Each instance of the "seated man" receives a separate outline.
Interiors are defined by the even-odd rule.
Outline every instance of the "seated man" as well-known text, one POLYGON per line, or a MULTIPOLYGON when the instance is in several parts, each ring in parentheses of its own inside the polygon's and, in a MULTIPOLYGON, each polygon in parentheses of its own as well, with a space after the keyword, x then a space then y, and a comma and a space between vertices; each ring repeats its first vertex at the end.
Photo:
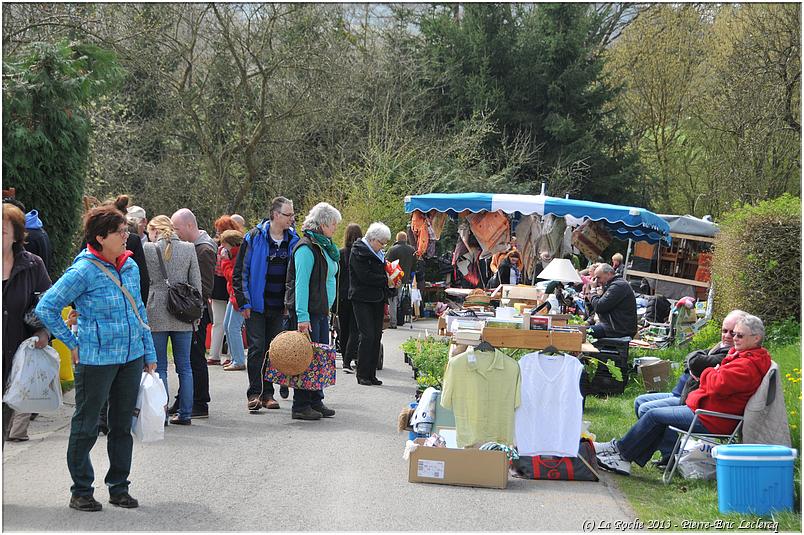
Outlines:
POLYGON ((602 338, 623 337, 633 337, 637 331, 636 299, 633 291, 628 283, 616 274, 614 268, 608 264, 600 264, 595 270, 592 282, 595 286, 590 289, 589 299, 591 310, 598 315, 599 321, 590 328, 593 336, 598 339, 602 338))
POLYGON ((683 405, 689 392, 695 390, 699 384, 698 379, 704 368, 717 366, 721 362, 733 345, 733 330, 738 320, 748 314, 740 310, 733 310, 722 321, 721 336, 721 341, 716 344, 709 350, 697 350, 688 354, 685 359, 685 369, 671 393, 651 393, 639 395, 635 400, 634 407, 637 418, 641 418, 646 412, 655 408, 662 407, 683 405))
MULTIPOLYGON (((701 373, 699 387, 688 395, 685 405, 657 408, 646 412, 621 439, 614 439, 607 443, 595 443, 598 463, 602 468, 625 475, 630 475, 632 461, 643 467, 657 450, 668 456, 671 452, 676 440, 676 434, 669 430, 669 426, 687 430, 693 421, 695 409, 703 409, 742 416, 748 401, 760 385, 771 364, 770 354, 761 346, 765 335, 764 326, 760 319, 751 315, 746 315, 738 320, 733 332, 734 346, 718 367, 704 369, 701 373)), ((727 434, 733 432, 737 424, 736 420, 700 415, 693 430, 700 433, 727 434)))

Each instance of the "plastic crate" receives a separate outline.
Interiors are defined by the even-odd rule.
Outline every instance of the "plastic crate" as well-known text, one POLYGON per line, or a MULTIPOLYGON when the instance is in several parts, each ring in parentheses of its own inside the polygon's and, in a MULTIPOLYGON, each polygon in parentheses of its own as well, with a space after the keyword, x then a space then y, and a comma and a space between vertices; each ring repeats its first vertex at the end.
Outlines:
POLYGON ((719 512, 724 513, 742 513, 760 515, 765 515, 772 511, 792 510, 794 484, 793 480, 794 462, 797 454, 796 450, 784 446, 743 444, 718 445, 711 452, 716 461, 716 466, 719 512))
POLYGON ((596 395, 623 394, 629 378, 628 353, 630 338, 604 338, 595 342, 595 346, 601 353, 591 355, 603 362, 613 360, 622 373, 623 380, 619 381, 611 375, 605 365, 599 365, 594 377, 590 380, 585 370, 581 375, 580 389, 583 396, 596 395))

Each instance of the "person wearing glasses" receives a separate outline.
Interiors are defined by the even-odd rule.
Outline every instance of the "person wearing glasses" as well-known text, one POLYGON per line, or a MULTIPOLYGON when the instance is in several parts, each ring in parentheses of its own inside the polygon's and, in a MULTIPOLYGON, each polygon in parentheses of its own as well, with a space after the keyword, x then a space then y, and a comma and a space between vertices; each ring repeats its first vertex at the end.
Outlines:
POLYGON ((115 206, 106 205, 90 209, 84 216, 83 231, 88 244, 65 272, 43 296, 36 308, 36 314, 48 330, 71 350, 75 371, 75 410, 72 418, 67 453, 68 468, 73 481, 69 506, 80 511, 99 511, 103 507, 94 497, 94 472, 89 454, 98 437, 98 417, 102 406, 108 401, 108 430, 107 446, 110 466, 104 481, 110 493, 109 503, 124 508, 136 508, 139 502, 128 493, 133 442, 131 432, 132 416, 138 395, 141 373, 156 369, 156 357, 145 305, 140 294, 140 272, 125 245, 129 234, 126 218, 115 206), (77 311, 78 335, 74 336, 61 317, 62 308, 73 302, 77 311))
MULTIPOLYGON (((650 410, 662 407, 684 405, 688 394, 698 388, 700 376, 704 369, 716 366, 720 363, 734 345, 733 330, 739 320, 748 314, 740 310, 733 310, 723 319, 721 330, 721 340, 708 350, 702 349, 691 352, 685 357, 685 368, 676 385, 671 392, 663 392, 642 394, 635 399, 634 408, 637 418, 641 418, 644 414, 650 410)), ((669 452, 656 464, 660 467, 664 467, 669 459, 669 452)))
POLYGON ((352 302, 356 322, 359 333, 357 379, 358 384, 366 386, 381 385, 382 381, 376 377, 382 333, 385 303, 391 294, 385 269, 385 258, 382 251, 392 236, 390 230, 384 223, 375 222, 370 225, 364 237, 354 242, 350 254, 350 281, 349 298, 352 302))
POLYGON ((168 312, 167 306, 169 289, 163 277, 158 254, 161 255, 170 284, 185 283, 189 284, 201 292, 202 282, 195 246, 179 238, 170 219, 165 215, 158 215, 149 221, 147 225, 149 240, 144 247, 149 272, 152 279, 147 307, 157 358, 157 370, 169 395, 168 378, 167 343, 170 338, 174 363, 179 381, 177 412, 173 414, 170 423, 177 425, 191 425, 195 385, 191 363, 191 348, 194 328, 199 326, 181 321, 168 312))
MULTIPOLYGON (((286 328, 285 285, 290 255, 300 238, 293 227, 295 215, 292 201, 282 196, 272 199, 269 216, 245 235, 236 258, 232 279, 232 287, 240 312, 245 319, 248 348, 246 367, 249 383, 246 393, 248 411, 255 412, 262 408, 279 409, 279 404, 274 397, 275 390, 273 384, 264 380, 266 364, 265 354, 272 340, 286 328)), ((287 398, 289 394, 288 388, 284 386, 279 390, 283 398, 287 398)))
MULTIPOLYGON (((630 475, 632 461, 643 467, 657 450, 670 454, 677 435, 667 428, 671 426, 682 429, 688 429, 693 421, 695 410, 702 409, 736 415, 742 415, 750 398, 759 387, 771 364, 770 354, 762 345, 765 333, 763 322, 755 316, 747 314, 738 319, 733 330, 733 346, 719 365, 702 369, 699 387, 688 395, 683 406, 657 408, 646 412, 622 438, 603 443, 595 443, 598 464, 605 469, 625 475, 630 475)), ((726 434, 733 432, 737 424, 736 420, 701 414, 696 421, 693 431, 701 433, 726 434)))
POLYGON ((590 327, 592 336, 597 339, 604 338, 633 337, 637 331, 636 297, 628 282, 616 274, 615 270, 610 264, 599 264, 595 271, 592 279, 589 298, 590 308, 598 317, 598 321, 590 327))

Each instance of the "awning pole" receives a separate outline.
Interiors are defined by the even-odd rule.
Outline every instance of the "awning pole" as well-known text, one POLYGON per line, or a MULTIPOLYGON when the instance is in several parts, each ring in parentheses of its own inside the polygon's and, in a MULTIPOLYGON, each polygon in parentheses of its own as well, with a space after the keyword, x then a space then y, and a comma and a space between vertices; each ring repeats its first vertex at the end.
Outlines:
POLYGON ((546 186, 545 182, 542 182, 541 185, 541 193, 540 193, 543 197, 545 194, 545 190, 546 186))
POLYGON ((627 275, 628 269, 628 261, 629 261, 632 244, 632 240, 633 239, 629 238, 628 243, 625 261, 623 272, 623 279, 625 280, 627 275))

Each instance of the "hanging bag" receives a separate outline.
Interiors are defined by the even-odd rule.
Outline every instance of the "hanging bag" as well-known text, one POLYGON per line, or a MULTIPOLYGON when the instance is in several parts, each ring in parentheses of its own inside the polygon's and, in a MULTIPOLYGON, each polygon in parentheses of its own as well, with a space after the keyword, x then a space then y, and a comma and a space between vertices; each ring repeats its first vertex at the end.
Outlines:
POLYGON ((142 372, 139 391, 133 415, 131 428, 132 434, 142 442, 154 442, 164 439, 165 406, 168 400, 164 385, 159 376, 151 372, 142 372))
POLYGON ((156 250, 160 266, 162 276, 168 288, 167 308, 169 313, 179 320, 186 323, 193 323, 201 318, 203 313, 204 301, 202 296, 198 289, 187 283, 182 282, 174 284, 170 283, 160 248, 156 245, 156 250))
POLYGON ((39 349, 35 348, 36 337, 31 337, 22 342, 14 355, 12 367, 8 379, 8 386, 2 401, 18 413, 44 413, 57 411, 62 406, 62 391, 59 377, 60 359, 57 351, 49 346, 39 349))

